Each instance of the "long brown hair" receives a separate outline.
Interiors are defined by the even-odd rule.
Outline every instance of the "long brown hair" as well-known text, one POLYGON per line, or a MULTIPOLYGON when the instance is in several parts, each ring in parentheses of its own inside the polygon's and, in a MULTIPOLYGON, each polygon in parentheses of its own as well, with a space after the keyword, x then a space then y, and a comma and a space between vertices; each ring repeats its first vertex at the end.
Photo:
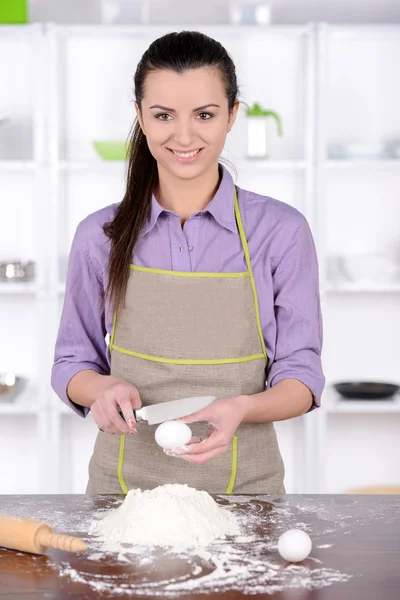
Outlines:
MULTIPOLYGON (((151 209, 151 197, 158 181, 158 171, 156 161, 149 150, 146 139, 136 118, 130 133, 128 149, 128 164, 126 192, 112 222, 106 223, 103 227, 104 233, 112 240, 108 267, 109 279, 106 294, 117 311, 124 301, 129 275, 129 266, 133 259, 133 251, 151 209)), ((181 74, 184 70, 206 67, 214 67, 219 69, 224 84, 230 113, 232 111, 238 96, 238 89, 235 66, 231 58, 223 46, 217 41, 199 32, 193 31, 172 32, 159 38, 152 43, 143 55, 137 67, 134 79, 135 96, 140 112, 144 93, 145 80, 148 74, 156 70, 171 70, 181 74)))

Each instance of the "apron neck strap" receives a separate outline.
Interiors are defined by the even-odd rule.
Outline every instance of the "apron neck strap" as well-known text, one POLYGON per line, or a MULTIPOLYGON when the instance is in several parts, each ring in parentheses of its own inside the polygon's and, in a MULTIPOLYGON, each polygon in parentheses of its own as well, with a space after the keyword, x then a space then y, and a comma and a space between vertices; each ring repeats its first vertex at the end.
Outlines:
POLYGON ((257 326, 258 331, 263 353, 266 360, 268 360, 266 350, 264 338, 262 330, 258 303, 258 299, 252 268, 248 246, 246 236, 244 230, 239 207, 237 189, 235 185, 234 190, 234 207, 235 215, 245 257, 246 263, 250 278, 253 292, 257 326))

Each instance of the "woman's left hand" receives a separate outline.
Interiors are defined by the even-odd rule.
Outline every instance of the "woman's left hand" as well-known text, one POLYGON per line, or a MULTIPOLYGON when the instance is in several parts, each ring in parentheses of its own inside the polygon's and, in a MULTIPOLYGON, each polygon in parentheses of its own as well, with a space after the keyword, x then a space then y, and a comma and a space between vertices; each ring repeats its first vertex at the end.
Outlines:
POLYGON ((238 427, 243 420, 246 414, 247 403, 245 396, 238 396, 233 398, 216 400, 210 405, 204 409, 192 415, 179 419, 179 421, 189 424, 197 422, 208 422, 212 431, 211 435, 204 440, 197 443, 190 443, 189 445, 171 450, 163 450, 167 455, 176 456, 192 463, 198 464, 202 464, 227 450, 238 427))

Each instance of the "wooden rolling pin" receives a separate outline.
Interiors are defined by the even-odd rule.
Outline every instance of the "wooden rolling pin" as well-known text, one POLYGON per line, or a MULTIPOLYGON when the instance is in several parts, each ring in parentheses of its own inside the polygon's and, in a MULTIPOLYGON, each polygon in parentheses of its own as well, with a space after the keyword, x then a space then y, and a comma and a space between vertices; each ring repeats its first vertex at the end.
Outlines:
POLYGON ((5 515, 0 515, 0 546, 11 549, 38 554, 43 554, 50 548, 55 548, 72 552, 81 552, 87 550, 87 544, 81 539, 66 535, 54 534, 52 528, 47 524, 32 520, 5 515))

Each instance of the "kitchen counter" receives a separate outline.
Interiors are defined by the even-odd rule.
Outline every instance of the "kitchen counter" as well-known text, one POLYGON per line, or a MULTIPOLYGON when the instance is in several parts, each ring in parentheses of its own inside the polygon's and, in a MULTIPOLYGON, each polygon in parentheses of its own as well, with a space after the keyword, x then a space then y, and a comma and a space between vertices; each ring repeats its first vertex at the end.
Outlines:
POLYGON ((221 542, 207 554, 175 554, 152 549, 133 555, 105 554, 98 539, 87 532, 94 515, 106 509, 115 509, 123 500, 124 496, 46 495, 0 496, 0 512, 46 522, 54 528, 55 533, 65 533, 82 537, 89 545, 88 551, 79 555, 50 549, 46 555, 38 556, 0 548, 0 597, 6 599, 92 599, 144 598, 151 599, 178 598, 182 600, 201 598, 236 600, 250 594, 252 599, 309 600, 337 600, 356 598, 367 600, 398 600, 400 596, 400 496, 310 495, 216 497, 218 503, 228 506, 239 516, 242 532, 241 538, 221 542), (296 565, 288 564, 279 556, 276 546, 279 535, 289 528, 302 528, 308 532, 313 542, 310 558, 296 565))

